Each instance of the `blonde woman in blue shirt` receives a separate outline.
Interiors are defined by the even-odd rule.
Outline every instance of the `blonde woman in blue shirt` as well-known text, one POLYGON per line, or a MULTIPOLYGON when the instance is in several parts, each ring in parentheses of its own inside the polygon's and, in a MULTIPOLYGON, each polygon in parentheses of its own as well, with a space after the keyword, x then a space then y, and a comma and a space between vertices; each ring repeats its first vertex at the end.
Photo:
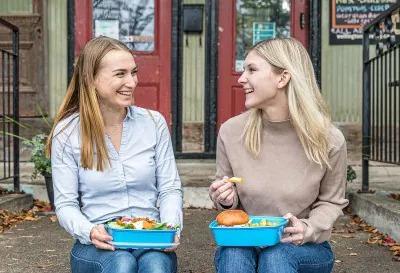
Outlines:
MULTIPOLYGON (((51 156, 56 212, 60 224, 77 240, 71 251, 71 267, 73 273, 111 272, 116 273, 151 272, 176 272, 176 255, 173 248, 165 251, 149 250, 118 250, 110 243, 112 239, 103 226, 105 222, 120 216, 146 217, 182 227, 182 192, 180 179, 177 170, 167 124, 160 113, 132 106, 133 93, 138 82, 138 69, 133 56, 128 47, 117 40, 105 37, 97 37, 88 42, 82 51, 77 61, 72 78, 59 111, 47 144, 47 151, 51 156)), ((176 244, 180 240, 177 235, 176 244)))

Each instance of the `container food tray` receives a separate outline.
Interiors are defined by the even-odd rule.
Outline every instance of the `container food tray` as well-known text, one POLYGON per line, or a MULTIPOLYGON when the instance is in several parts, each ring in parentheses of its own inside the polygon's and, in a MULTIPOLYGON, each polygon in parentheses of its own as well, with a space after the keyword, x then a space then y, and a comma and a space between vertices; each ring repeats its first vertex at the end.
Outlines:
POLYGON ((117 248, 124 249, 164 249, 176 246, 174 242, 176 230, 147 230, 129 229, 125 229, 113 228, 106 224, 105 226, 108 232, 113 238, 112 244, 117 248))
POLYGON ((248 216, 253 223, 256 223, 264 219, 275 224, 274 226, 270 226, 248 227, 249 226, 231 227, 219 226, 215 220, 211 222, 209 226, 215 241, 218 246, 228 246, 251 247, 249 246, 259 247, 272 246, 279 243, 283 233, 283 231, 288 222, 288 220, 282 217, 266 216, 248 216))

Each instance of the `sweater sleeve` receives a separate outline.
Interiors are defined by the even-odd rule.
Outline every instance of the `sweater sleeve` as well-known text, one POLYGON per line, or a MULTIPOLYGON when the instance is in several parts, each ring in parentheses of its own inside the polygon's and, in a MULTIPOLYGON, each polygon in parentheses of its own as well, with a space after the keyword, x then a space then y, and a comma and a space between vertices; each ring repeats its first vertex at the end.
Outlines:
POLYGON ((306 226, 305 237, 303 243, 311 242, 315 242, 319 243, 324 241, 329 240, 334 223, 339 216, 343 215, 342 209, 348 205, 348 201, 345 197, 347 161, 347 156, 346 143, 343 137, 343 142, 339 148, 340 149, 332 149, 329 156, 330 169, 328 168, 321 182, 319 195, 315 203, 312 205, 311 210, 307 219, 301 219, 306 226))
MULTIPOLYGON (((233 176, 233 172, 227 155, 223 138, 223 126, 222 126, 219 134, 217 140, 216 163, 216 180, 220 180, 225 176, 231 177, 233 176)), ((215 206, 218 210, 229 209, 234 209, 238 207, 238 198, 236 188, 235 190, 235 194, 233 204, 231 207, 226 207, 221 205, 220 203, 213 200, 215 206)))

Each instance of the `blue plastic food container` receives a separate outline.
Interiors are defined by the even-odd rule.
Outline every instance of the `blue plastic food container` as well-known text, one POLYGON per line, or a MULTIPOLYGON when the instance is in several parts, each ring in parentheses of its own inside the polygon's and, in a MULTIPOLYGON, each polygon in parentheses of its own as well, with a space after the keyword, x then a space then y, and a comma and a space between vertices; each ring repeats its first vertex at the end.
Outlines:
POLYGON ((264 216, 249 216, 252 223, 256 223, 262 220, 266 220, 274 223, 274 226, 246 227, 229 227, 219 226, 215 219, 210 223, 209 227, 213 235, 215 241, 218 246, 241 246, 245 247, 250 246, 256 246, 260 247, 265 246, 271 246, 279 243, 284 229, 287 224, 288 220, 282 217, 264 216))
POLYGON ((147 230, 129 229, 125 229, 113 228, 106 224, 106 229, 113 239, 112 243, 116 248, 125 249, 163 249, 171 247, 175 245, 174 241, 176 230, 147 230))

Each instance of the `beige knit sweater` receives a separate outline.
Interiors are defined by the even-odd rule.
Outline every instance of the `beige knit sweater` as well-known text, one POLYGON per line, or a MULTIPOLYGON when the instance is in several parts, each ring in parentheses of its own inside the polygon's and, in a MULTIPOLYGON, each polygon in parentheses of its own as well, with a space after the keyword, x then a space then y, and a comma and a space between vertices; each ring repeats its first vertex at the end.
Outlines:
MULTIPOLYGON (((257 160, 245 149, 242 137, 245 123, 249 115, 249 111, 228 120, 220 128, 217 145, 217 180, 225 176, 243 177, 244 183, 236 184, 237 194, 232 208, 240 207, 251 215, 264 215, 281 216, 289 212, 301 219, 307 225, 304 242, 321 242, 329 240, 334 222, 342 214, 342 210, 348 203, 345 197, 347 158, 346 143, 341 132, 333 126, 330 131, 330 142, 329 161, 332 169, 323 168, 307 159, 304 150, 290 121, 278 122, 264 121, 261 152, 257 160)), ((219 204, 215 204, 217 208, 223 209, 219 204)))

